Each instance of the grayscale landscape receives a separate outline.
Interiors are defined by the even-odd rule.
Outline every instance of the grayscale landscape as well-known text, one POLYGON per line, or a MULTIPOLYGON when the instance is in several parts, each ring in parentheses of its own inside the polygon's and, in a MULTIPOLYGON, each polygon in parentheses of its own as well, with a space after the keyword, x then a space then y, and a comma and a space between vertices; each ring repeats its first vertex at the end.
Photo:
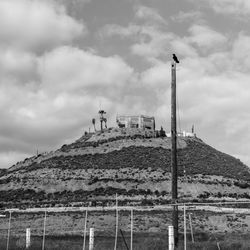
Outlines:
POLYGON ((149 0, 0 0, 0 231, 0 249, 13 250, 29 249, 78 250, 159 250, 164 249, 245 250, 250 249, 250 127, 249 102, 250 84, 250 40, 249 25, 250 3, 246 0, 198 0, 149 0))

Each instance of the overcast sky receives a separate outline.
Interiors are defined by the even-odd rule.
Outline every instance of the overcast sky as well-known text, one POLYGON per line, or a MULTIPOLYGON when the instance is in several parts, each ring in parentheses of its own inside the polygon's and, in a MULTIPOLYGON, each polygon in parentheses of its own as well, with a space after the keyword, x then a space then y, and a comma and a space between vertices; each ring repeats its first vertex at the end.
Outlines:
POLYGON ((5 168, 36 153, 56 149, 65 143, 69 143, 80 137, 85 131, 92 130, 91 119, 97 118, 100 107, 107 112, 108 126, 115 126, 115 118, 117 114, 142 114, 155 116, 157 129, 163 126, 165 130, 170 131, 170 68, 172 53, 176 53, 180 61, 177 71, 178 107, 178 115, 179 129, 189 131, 194 123, 197 136, 215 148, 238 158, 250 167, 250 116, 249 112, 250 98, 250 0, 244 0, 137 0, 0 0, 0 168, 5 168))

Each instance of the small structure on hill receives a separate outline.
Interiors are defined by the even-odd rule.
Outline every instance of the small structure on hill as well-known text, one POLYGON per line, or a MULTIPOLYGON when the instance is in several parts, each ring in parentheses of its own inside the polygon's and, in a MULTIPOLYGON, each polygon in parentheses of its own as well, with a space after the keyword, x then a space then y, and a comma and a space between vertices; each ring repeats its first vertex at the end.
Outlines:
POLYGON ((103 117, 105 116, 103 115, 107 113, 103 110, 99 110, 99 112, 98 112, 100 115, 100 119, 101 131, 103 131, 103 121, 105 124, 105 128, 107 128, 107 118, 103 117))
MULTIPOLYGON (((182 132, 178 132, 177 135, 179 137, 196 137, 196 134, 194 133, 184 131, 182 132)), ((171 132, 167 133, 166 134, 167 137, 171 137, 171 132)))
MULTIPOLYGON (((178 132, 177 135, 179 137, 196 137, 196 134, 194 132, 190 132, 182 131, 183 132, 178 132)), ((171 137, 171 132, 167 133, 166 134, 167 137, 171 137)))
MULTIPOLYGON (((92 122, 94 129, 95 133, 96 131, 95 122, 96 122, 95 118, 92 118, 92 122)), ((90 131, 89 130, 89 132, 90 132, 90 131)))
POLYGON ((116 122, 117 120, 118 127, 123 128, 138 128, 151 130, 155 131, 155 118, 153 117, 143 115, 131 116, 121 115, 117 115, 116 122))

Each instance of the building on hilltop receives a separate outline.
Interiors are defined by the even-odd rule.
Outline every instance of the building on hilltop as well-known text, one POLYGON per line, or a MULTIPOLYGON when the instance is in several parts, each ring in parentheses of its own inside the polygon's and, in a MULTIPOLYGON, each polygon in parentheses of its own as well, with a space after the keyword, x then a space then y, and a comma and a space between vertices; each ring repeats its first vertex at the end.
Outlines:
MULTIPOLYGON (((194 130, 194 125, 192 125, 191 132, 181 131, 183 132, 177 132, 177 136, 180 137, 196 137, 196 134, 194 130)), ((166 134, 167 137, 171 137, 171 132, 167 133, 166 134)))
MULTIPOLYGON (((196 137, 196 134, 192 132, 188 132, 184 131, 182 132, 178 132, 177 135, 179 137, 196 137)), ((171 132, 167 133, 166 134, 167 137, 171 137, 171 132)))
POLYGON ((153 117, 141 115, 134 116, 118 115, 117 116, 116 120, 119 128, 138 128, 151 130, 155 131, 155 118, 153 117))

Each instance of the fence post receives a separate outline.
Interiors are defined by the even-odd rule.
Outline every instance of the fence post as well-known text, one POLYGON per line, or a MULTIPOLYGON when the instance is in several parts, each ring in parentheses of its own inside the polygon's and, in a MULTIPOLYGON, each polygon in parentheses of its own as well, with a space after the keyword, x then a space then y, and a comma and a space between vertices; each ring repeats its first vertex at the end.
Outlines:
POLYGON ((43 239, 42 246, 42 250, 44 250, 45 246, 45 241, 46 227, 46 209, 45 211, 44 224, 44 226, 43 230, 44 228, 43 233, 43 239))
POLYGON ((10 249, 9 248, 9 242, 10 236, 11 222, 11 215, 12 211, 9 211, 10 214, 9 215, 8 232, 7 239, 7 243, 6 250, 10 249))
POLYGON ((220 246, 218 241, 217 243, 217 246, 218 250, 220 250, 220 246))
POLYGON ((120 229, 120 230, 124 244, 125 244, 127 250, 130 250, 127 244, 126 240, 122 231, 122 229, 120 229))
POLYGON ((90 228, 89 241, 89 250, 93 250, 94 248, 94 228, 90 228))
POLYGON ((118 230, 118 202, 117 193, 116 196, 116 226, 115 237, 115 241, 114 250, 118 249, 117 248, 117 244, 118 230))
POLYGON ((187 248, 187 244, 186 233, 186 208, 184 203, 184 250, 188 249, 187 248))
POLYGON ((134 249, 133 248, 133 207, 131 210, 131 235, 130 250, 134 249))
POLYGON ((194 238, 193 234, 192 221, 191 214, 190 212, 189 217, 190 227, 191 231, 192 243, 194 243, 194 238))
POLYGON ((26 249, 28 249, 30 247, 31 243, 30 236, 31 238, 30 228, 26 228, 26 249))
POLYGON ((168 227, 169 231, 169 250, 174 250, 174 227, 172 226, 170 226, 168 227))
POLYGON ((86 208, 85 216, 84 231, 84 237, 83 246, 83 250, 85 250, 86 240, 86 235, 87 221, 88 210, 86 208))

